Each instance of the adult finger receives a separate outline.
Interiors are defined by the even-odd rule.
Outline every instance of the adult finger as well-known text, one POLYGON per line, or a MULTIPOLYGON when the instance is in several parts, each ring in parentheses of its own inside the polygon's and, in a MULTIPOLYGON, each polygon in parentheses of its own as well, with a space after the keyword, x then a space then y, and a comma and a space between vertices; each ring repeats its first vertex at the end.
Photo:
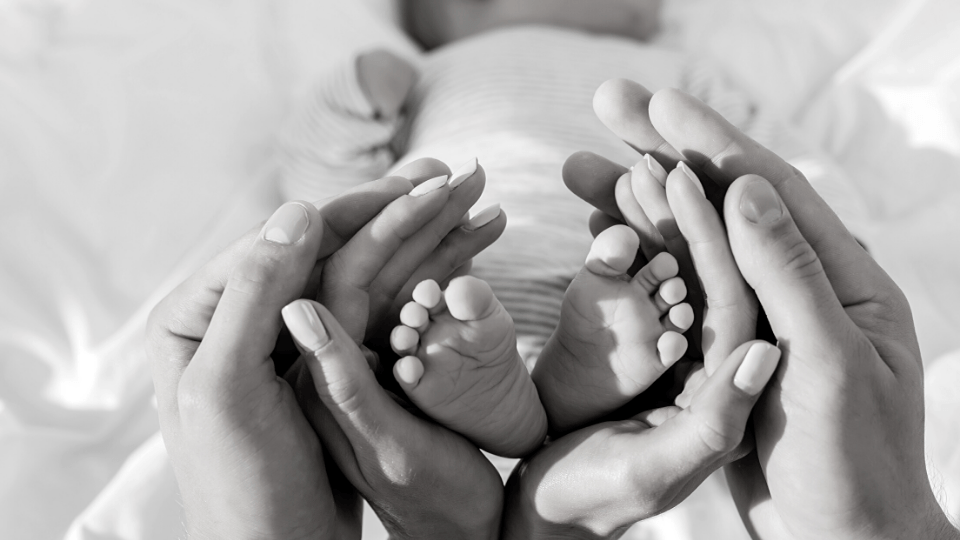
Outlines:
POLYGON ((582 151, 573 154, 566 160, 562 169, 562 177, 565 184, 570 191, 582 199, 613 218, 622 222, 624 219, 618 207, 615 195, 615 187, 619 178, 626 173, 628 169, 594 153, 582 151))
POLYGON ((659 133, 687 159, 721 186, 726 186, 743 175, 754 174, 764 177, 774 186, 791 212, 799 230, 819 255, 827 275, 844 306, 869 300, 874 295, 877 283, 885 278, 883 272, 848 231, 838 217, 819 196, 800 172, 773 153, 748 137, 717 113, 695 98, 678 90, 668 89, 657 92, 649 101, 649 120, 659 133))
POLYGON ((640 240, 640 250, 646 259, 650 260, 659 253, 667 249, 661 233, 634 192, 633 185, 634 171, 639 167, 646 168, 645 163, 641 162, 621 177, 616 183, 615 192, 616 201, 624 220, 637 234, 640 240))
POLYGON ((791 211, 771 184, 759 176, 747 175, 735 181, 728 191, 724 212, 731 247, 738 266, 747 283, 754 289, 778 339, 782 341, 792 357, 798 356, 822 369, 838 369, 840 359, 855 360, 865 358, 863 352, 873 349, 863 334, 846 314, 816 251, 808 242, 795 222, 791 211))
POLYGON ((605 82, 599 87, 594 96, 593 105, 597 117, 615 134, 640 153, 652 155, 654 159, 669 170, 674 168, 679 160, 684 158, 653 126, 648 111, 654 94, 638 83, 624 79, 613 79, 605 82))
POLYGON ((422 227, 442 211, 450 195, 445 175, 422 183, 410 192, 391 203, 348 241, 346 245, 331 256, 324 266, 326 276, 321 292, 321 301, 331 306, 335 316, 344 326, 357 343, 362 342, 367 324, 369 306, 368 291, 379 274, 404 243, 420 231, 422 227))
POLYGON ((495 242, 504 232, 507 222, 507 215, 501 212, 490 221, 477 226, 469 222, 456 228, 446 236, 423 263, 417 268, 397 295, 393 304, 398 310, 411 296, 414 288, 422 281, 430 279, 442 284, 458 274, 465 275, 468 271, 473 258, 495 242))
MULTIPOLYGON (((379 326, 403 288, 409 281, 411 277, 431 255, 449 233, 458 226, 465 213, 473 206, 482 194, 485 183, 485 170, 474 161, 454 172, 450 179, 450 195, 447 203, 437 215, 411 236, 396 252, 387 264, 382 269, 370 288, 371 316, 367 326, 368 330, 379 326)), ((487 221, 497 218, 501 213, 496 207, 485 213, 481 212, 474 218, 487 221)))
POLYGON ((758 309, 756 297, 746 284, 734 259, 724 225, 718 213, 707 199, 696 175, 688 168, 678 168, 669 174, 666 184, 666 196, 677 226, 688 247, 697 278, 704 293, 705 308, 703 320, 702 347, 707 375, 712 375, 719 365, 741 344, 755 337, 758 309))
MULTIPOLYGON (((648 471, 636 470, 636 477, 645 479, 647 492, 670 494, 672 501, 661 503, 666 509, 682 500, 707 476, 721 466, 739 457, 734 454, 743 441, 751 411, 779 364, 781 353, 777 347, 762 341, 753 341, 742 345, 733 352, 695 394, 690 406, 667 419, 650 433, 650 438, 644 442, 650 448, 656 448, 657 468, 671 473, 657 477, 664 485, 657 485, 657 481, 652 481, 648 471)), ((636 467, 650 467, 649 461, 636 467)))
MULTIPOLYGON (((430 158, 423 158, 410 163, 397 171, 391 176, 358 186, 344 193, 315 203, 324 219, 324 238, 317 260, 324 260, 339 249, 388 204, 401 196, 410 192, 413 187, 431 178, 449 174, 449 168, 440 161, 430 158)), ((318 265, 311 274, 305 293, 305 297, 316 298, 321 282, 322 265, 318 265)))
MULTIPOLYGON (((231 385, 235 388, 239 381, 256 384, 249 375, 268 362, 282 325, 280 315, 281 308, 301 294, 316 260, 316 255, 323 238, 323 222, 317 209, 309 203, 293 202, 281 206, 266 223, 247 254, 232 271, 201 343, 187 369, 196 371, 201 379, 213 383, 231 385)), ((268 371, 260 369, 259 374, 268 371)))

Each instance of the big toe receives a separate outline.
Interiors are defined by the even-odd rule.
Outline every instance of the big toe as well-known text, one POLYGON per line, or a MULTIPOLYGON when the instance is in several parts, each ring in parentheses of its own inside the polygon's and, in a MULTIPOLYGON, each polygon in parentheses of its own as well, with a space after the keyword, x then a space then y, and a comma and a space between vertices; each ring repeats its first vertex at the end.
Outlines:
POLYGON ((451 281, 444 293, 444 297, 449 313, 456 319, 463 321, 473 321, 482 319, 490 315, 496 306, 496 298, 490 286, 484 281, 472 276, 462 276, 451 281))
POLYGON ((599 234, 594 241, 587 257, 586 264, 587 269, 595 274, 612 277, 621 275, 627 272, 635 260, 639 246, 639 238, 636 232, 626 225, 617 225, 607 229, 599 234))

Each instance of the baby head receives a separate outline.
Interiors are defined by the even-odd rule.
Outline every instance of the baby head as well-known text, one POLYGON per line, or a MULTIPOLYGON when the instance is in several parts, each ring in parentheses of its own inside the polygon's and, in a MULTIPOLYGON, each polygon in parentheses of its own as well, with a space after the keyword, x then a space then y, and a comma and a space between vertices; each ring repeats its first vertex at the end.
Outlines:
POLYGON ((618 35, 643 40, 655 33, 658 27, 661 0, 405 0, 404 11, 407 27, 411 34, 426 47, 431 48, 485 31, 500 27, 525 24, 539 24, 572 28, 594 33, 618 35))

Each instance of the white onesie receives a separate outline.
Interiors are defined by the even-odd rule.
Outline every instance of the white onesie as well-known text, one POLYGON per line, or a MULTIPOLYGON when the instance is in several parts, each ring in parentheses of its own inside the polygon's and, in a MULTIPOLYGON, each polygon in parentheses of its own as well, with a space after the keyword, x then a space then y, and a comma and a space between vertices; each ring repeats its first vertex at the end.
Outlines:
POLYGON ((561 301, 568 284, 581 267, 592 240, 586 223, 592 208, 567 190, 561 179, 562 164, 574 151, 589 150, 629 167, 641 157, 613 135, 597 119, 591 106, 594 93, 603 81, 617 77, 633 79, 652 90, 673 86, 692 94, 723 114, 729 121, 803 170, 828 201, 843 200, 843 183, 823 176, 829 165, 800 146, 782 125, 761 115, 750 100, 713 71, 683 54, 618 37, 588 35, 582 32, 548 27, 519 27, 485 33, 429 52, 419 60, 420 78, 408 103, 405 120, 378 121, 358 85, 354 60, 322 82, 281 134, 281 186, 287 198, 316 200, 385 175, 390 170, 421 157, 436 157, 454 168, 476 155, 487 174, 486 188, 477 209, 499 201, 509 220, 504 236, 475 259, 472 273, 488 281, 515 321, 521 353, 528 362, 534 358, 558 322, 561 301))

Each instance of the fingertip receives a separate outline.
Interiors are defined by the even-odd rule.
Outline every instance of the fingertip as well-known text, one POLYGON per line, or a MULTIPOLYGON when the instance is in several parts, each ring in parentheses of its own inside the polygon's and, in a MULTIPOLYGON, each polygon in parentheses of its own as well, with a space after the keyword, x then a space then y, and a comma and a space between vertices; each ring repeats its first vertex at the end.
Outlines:
POLYGON ((440 176, 449 176, 451 173, 449 166, 437 159, 427 157, 418 159, 403 166, 391 175, 407 179, 414 184, 418 184, 426 180, 440 176))
POLYGON ((331 338, 327 329, 313 303, 307 300, 298 299, 282 308, 281 315, 294 340, 303 352, 313 353, 323 348, 330 342, 331 338))
POLYGON ((776 346, 764 341, 756 341, 751 344, 737 370, 732 381, 734 385, 749 396, 756 396, 760 394, 771 379, 779 364, 783 352, 776 346))
POLYGON ((417 386, 424 373, 424 368, 423 364, 419 358, 415 356, 406 356, 396 362, 393 369, 394 375, 399 384, 406 390, 412 389, 417 386))

